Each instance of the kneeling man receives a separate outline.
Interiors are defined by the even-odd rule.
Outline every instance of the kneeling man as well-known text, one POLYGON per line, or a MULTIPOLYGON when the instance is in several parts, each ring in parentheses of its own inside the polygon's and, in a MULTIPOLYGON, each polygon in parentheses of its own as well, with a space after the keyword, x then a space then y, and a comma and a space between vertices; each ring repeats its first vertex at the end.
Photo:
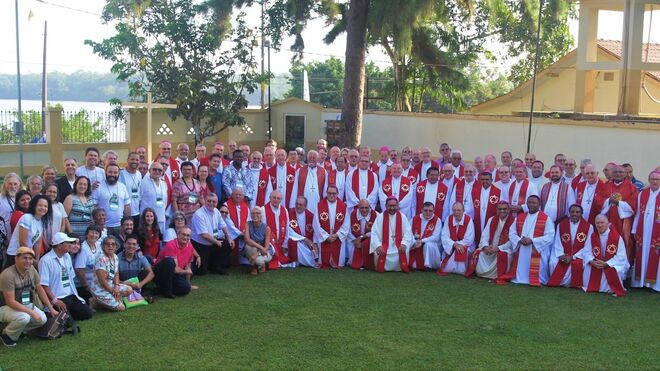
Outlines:
POLYGON ((478 249, 473 253, 469 268, 465 275, 470 277, 474 271, 477 276, 490 279, 496 279, 498 275, 507 273, 511 259, 512 261, 511 246, 509 238, 509 233, 510 227, 514 220, 513 216, 510 212, 510 207, 507 201, 500 201, 497 205, 496 209, 497 215, 489 218, 483 231, 478 249))
POLYGON ((474 225, 470 217, 464 212, 464 208, 462 202, 456 202, 451 206, 452 214, 446 220, 442 230, 442 244, 445 255, 441 266, 437 272, 438 275, 448 275, 449 273, 464 274, 467 269, 469 256, 475 248, 474 238, 475 234, 474 225))
POLYGON ((596 216, 595 221, 596 231, 591 233, 586 245, 581 254, 584 261, 583 290, 587 292, 601 292, 612 293, 616 296, 625 296, 625 291, 622 282, 626 275, 629 267, 624 241, 619 234, 614 228, 610 228, 610 224, 606 216, 601 214, 596 216))
POLYGON ((582 205, 574 204, 569 209, 569 219, 565 219, 559 223, 552 250, 550 257, 549 264, 551 275, 547 286, 553 287, 562 286, 580 288, 582 287, 583 265, 584 264, 578 253, 584 248, 588 236, 593 233, 593 227, 582 217, 583 213, 582 205))
POLYGON ((409 222, 406 217, 399 210, 398 199, 391 197, 386 200, 386 211, 377 216, 372 229, 370 247, 370 251, 374 256, 375 264, 377 272, 392 271, 402 271, 407 273, 409 270, 407 261, 408 257, 409 249, 413 242, 412 230, 409 222))

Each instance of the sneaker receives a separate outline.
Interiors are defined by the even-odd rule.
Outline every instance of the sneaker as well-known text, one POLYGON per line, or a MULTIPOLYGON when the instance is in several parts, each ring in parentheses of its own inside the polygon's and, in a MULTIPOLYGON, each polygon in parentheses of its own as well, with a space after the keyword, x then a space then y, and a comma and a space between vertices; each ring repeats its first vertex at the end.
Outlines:
POLYGON ((1 334, 0 335, 0 339, 1 339, 3 344, 8 347, 12 347, 16 346, 16 341, 12 340, 9 336, 3 333, 1 334))

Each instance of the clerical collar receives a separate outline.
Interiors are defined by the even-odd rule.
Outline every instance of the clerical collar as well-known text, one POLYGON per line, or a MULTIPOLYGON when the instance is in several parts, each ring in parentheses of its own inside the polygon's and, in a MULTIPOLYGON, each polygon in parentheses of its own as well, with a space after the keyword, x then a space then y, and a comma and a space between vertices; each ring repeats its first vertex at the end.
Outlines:
POLYGON ((279 205, 277 206, 272 205, 274 204, 270 204, 271 208, 272 211, 274 212, 279 211, 280 207, 279 209, 279 205))
POLYGON ((534 215, 538 213, 538 209, 537 211, 532 213, 531 211, 527 213, 530 215, 534 215))

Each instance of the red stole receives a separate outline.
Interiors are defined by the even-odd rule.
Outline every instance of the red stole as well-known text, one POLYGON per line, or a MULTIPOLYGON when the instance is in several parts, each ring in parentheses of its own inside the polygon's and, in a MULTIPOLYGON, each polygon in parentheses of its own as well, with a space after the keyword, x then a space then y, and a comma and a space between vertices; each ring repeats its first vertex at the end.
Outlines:
MULTIPOLYGON (((351 186, 358 200, 362 198, 360 194, 359 174, 361 170, 357 168, 353 173, 351 177, 351 186)), ((367 171, 368 177, 366 198, 370 195, 374 188, 375 184, 374 177, 378 174, 371 171, 367 171)))
POLYGON ((180 171, 178 162, 175 158, 169 157, 171 158, 168 158, 170 169, 172 176, 172 183, 175 183, 180 177, 180 171))
POLYGON ((278 269, 280 263, 285 264, 289 263, 288 257, 284 255, 282 249, 284 240, 286 236, 286 229, 288 225, 288 214, 286 210, 283 206, 279 205, 279 228, 277 228, 277 224, 275 220, 275 214, 270 203, 269 203, 264 206, 264 210, 267 224, 271 230, 271 243, 275 250, 272 260, 268 264, 268 268, 272 270, 278 269))
MULTIPOLYGON (((572 256, 576 254, 584 247, 589 230, 590 224, 584 219, 580 219, 577 229, 575 239, 571 242, 572 238, 570 231, 570 220, 565 218, 558 226, 557 230, 560 236, 564 254, 572 256)), ((573 259, 570 264, 559 261, 557 265, 552 273, 547 285, 551 287, 555 287, 560 286, 563 279, 569 267, 571 268, 571 287, 581 288, 583 284, 583 259, 573 259)))
POLYGON ((329 169, 326 168, 326 171, 328 175, 328 185, 336 185, 337 170, 331 168, 329 169))
MULTIPOLYGON (((531 252, 529 274, 529 285, 539 287, 541 286, 539 277, 541 256, 539 252, 531 245, 531 252)), ((537 238, 544 235, 545 225, 548 218, 547 214, 540 211, 534 227, 533 238, 537 238)), ((516 274, 519 254, 520 249, 518 249, 515 254, 513 263, 510 270, 502 276, 498 276, 499 283, 506 281, 510 281, 516 274)), ((516 230, 519 236, 521 236, 523 227, 528 213, 521 213, 516 218, 516 230)))
POLYGON ((255 200, 255 206, 261 207, 266 204, 266 195, 267 187, 269 180, 269 174, 267 169, 263 165, 259 172, 259 176, 257 184, 257 192, 255 200))
MULTIPOLYGON (((460 165, 458 166, 459 168, 458 177, 459 179, 463 179, 464 177, 464 166, 460 165)), ((454 168, 455 170, 455 167, 454 168)))
POLYGON ((371 172, 375 173, 377 176, 379 173, 379 168, 378 164, 374 162, 370 162, 370 168, 371 172))
MULTIPOLYGON (((371 237, 367 237, 362 240, 361 247, 358 249, 354 249, 351 261, 351 267, 354 269, 359 269, 363 267, 370 270, 374 270, 374 261, 373 254, 370 253, 370 245, 371 237)), ((361 224, 358 218, 359 209, 355 208, 352 212, 350 218, 351 232, 355 238, 359 238, 360 235, 365 234, 371 232, 375 220, 378 214, 378 213, 372 209, 368 220, 365 224, 365 230, 363 234, 361 228, 361 224)))
MULTIPOLYGON (((480 240, 482 231, 485 226, 481 226, 481 193, 483 189, 482 185, 480 183, 474 185, 472 191, 472 197, 474 208, 475 241, 478 246, 480 240)), ((500 199, 501 191, 495 186, 491 185, 489 188, 488 204, 486 210, 485 221, 496 215, 496 206, 500 199)))
MULTIPOLYGON (((285 202, 289 202, 291 198, 291 194, 293 187, 295 176, 296 169, 288 164, 285 164, 286 173, 285 178, 285 202)), ((278 166, 277 164, 268 170, 272 187, 273 190, 277 190, 277 174, 278 166)))
POLYGON ((613 225, 623 238, 624 243, 626 247, 629 263, 633 261, 631 240, 632 223, 637 207, 637 199, 638 193, 637 188, 627 179, 624 180, 621 184, 617 185, 612 181, 607 182, 605 185, 605 192, 604 196, 609 198, 614 193, 619 193, 621 196, 621 201, 624 201, 630 205, 633 211, 633 216, 626 218, 621 218, 619 214, 618 207, 611 205, 607 215, 610 222, 613 225))
MULTIPOLYGON (((450 237, 452 241, 456 242, 460 241, 464 239, 467 228, 471 219, 467 214, 464 214, 463 219, 463 224, 456 227, 454 225, 454 216, 450 215, 447 219, 448 227, 450 233, 450 237)), ((451 254, 445 256, 440 268, 438 269, 437 274, 443 276, 450 274, 444 270, 450 259, 453 255, 455 262, 468 262, 468 246, 465 246, 465 250, 461 253, 454 249, 451 254)))
MULTIPOLYGON (((420 178, 419 178, 421 181, 421 175, 426 176, 425 172, 424 174, 423 171, 423 167, 424 163, 423 161, 414 166, 414 169, 418 174, 420 178)), ((441 169, 441 166, 437 165, 439 164, 433 160, 431 160, 430 163, 430 167, 435 167, 439 169, 441 169)))
MULTIPOLYGON (((488 246, 500 246, 509 240, 509 229, 514 220, 513 214, 509 214, 506 220, 496 245, 493 239, 500 221, 498 216, 490 217, 489 236, 488 246)), ((504 252, 498 251, 497 254, 497 275, 506 273, 508 262, 508 254, 504 252), (501 258, 500 254, 504 254, 501 258), (501 261, 502 257, 504 260, 501 261)), ((482 249, 475 249, 470 261, 470 265, 466 271, 465 277, 470 277, 475 272, 479 257, 482 249)))
MULTIPOLYGON (((434 232, 438 224, 438 217, 434 215, 431 220, 429 220, 423 232, 421 229, 422 219, 420 215, 413 216, 412 225, 412 230, 415 240, 415 241, 430 237, 434 232)), ((419 248, 411 249, 409 253, 408 264, 409 268, 412 268, 414 263, 416 269, 421 271, 425 270, 424 261, 423 248, 420 246, 419 248)))
MULTIPOLYGON (((557 198, 557 216, 556 223, 560 223, 567 215, 566 204, 568 188, 567 184, 560 180, 557 198)), ((540 194, 541 202, 541 206, 544 211, 548 200, 550 191, 553 183, 549 182, 543 185, 540 194)))
MULTIPOLYGON (((660 195, 657 195, 655 204, 653 208, 654 212, 653 220, 655 221, 651 227, 651 238, 646 274, 644 278, 644 282, 654 284, 656 281, 660 258, 660 251, 657 246, 660 246, 660 195)), ((642 245, 645 226, 644 215, 647 211, 647 207, 652 207, 648 205, 651 191, 650 186, 641 191, 640 197, 639 218, 636 232, 637 244, 635 263, 635 278, 641 281, 641 267, 643 259, 642 254, 642 245)))
MULTIPOLYGON (((383 217, 382 240, 382 255, 379 254, 376 269, 379 273, 383 273, 385 270, 385 265, 387 258, 389 247, 390 233, 389 214, 384 212, 383 217)), ((409 273, 408 263, 406 259, 405 252, 400 251, 401 242, 403 237, 402 224, 402 217, 400 212, 397 212, 395 219, 395 246, 398 252, 401 271, 405 273, 409 273)))
MULTIPOLYGON (((439 181, 437 183, 437 190, 434 205, 434 214, 441 217, 443 214, 444 202, 447 196, 448 191, 446 185, 439 181)), ((416 190, 416 207, 415 214, 421 214, 425 197, 426 188, 429 180, 425 180, 418 183, 416 190)))
MULTIPOLYGON (((410 182, 407 177, 400 176, 400 179, 398 200, 400 201, 404 199, 408 193, 410 189, 410 182)), ((383 182, 381 187, 383 191, 388 198, 393 196, 393 192, 392 187, 392 177, 387 177, 383 182)))
MULTIPOLYGON (((524 179, 521 184, 516 205, 519 206, 525 205, 526 201, 526 197, 527 191, 529 185, 529 181, 528 179, 524 179)), ((512 181, 514 182, 509 188, 509 202, 512 206, 513 204, 513 195, 515 191, 516 183, 515 179, 512 181)))
MULTIPOLYGON (((600 193, 601 193, 603 188, 603 184, 601 180, 598 180, 594 192, 593 197, 591 201, 591 205, 588 222, 593 225, 595 224, 595 217, 599 214, 602 209, 603 204, 604 200, 600 193)), ((576 188, 576 204, 581 205, 588 182, 585 181, 578 184, 576 188)))
POLYGON ((171 182, 169 176, 166 175, 168 174, 164 174, 163 177, 163 181, 165 182, 167 189, 167 206, 168 208, 171 204, 172 200, 172 183, 174 182, 171 182))
POLYGON ((577 175, 576 175, 571 182, 571 187, 573 190, 577 189, 577 186, 581 183, 585 182, 585 181, 581 173, 577 175))
POLYGON ((229 213, 229 215, 236 228, 242 232, 243 232, 245 228, 249 210, 249 206, 246 202, 242 201, 240 205, 240 217, 238 214, 237 206, 233 200, 229 199, 226 203, 229 213))
MULTIPOLYGON (((305 166, 300 168, 298 176, 298 196, 303 196, 304 194, 307 177, 309 166, 305 166)), ((318 166, 314 169, 317 171, 317 178, 319 198, 323 200, 323 191, 325 180, 326 173, 324 169, 318 166)))
MULTIPOLYGON (((462 203, 464 202, 466 180, 463 177, 456 182, 454 187, 456 194, 456 200, 454 201, 462 203)), ((473 191, 476 184, 476 180, 473 185, 473 191)))
POLYGON ((408 172, 406 177, 407 177, 410 182, 411 185, 414 185, 418 180, 419 172, 418 174, 417 170, 412 167, 409 167, 408 172))
MULTIPOLYGON (((605 272, 606 279, 612 291, 617 296, 624 296, 625 292, 615 268, 607 266, 602 269, 591 268, 589 277, 589 281, 586 292, 599 292, 602 276, 605 272)), ((600 234, 596 231, 591 235, 592 253, 594 257, 600 260, 607 261, 614 257, 617 253, 620 236, 614 229, 610 228, 608 237, 605 248, 601 246, 600 234), (602 255, 603 251, 605 253, 603 259, 602 255)))
MULTIPOLYGON (((335 234, 339 231, 343 224, 346 212, 346 204, 342 201, 338 199, 336 202, 335 219, 334 228, 330 228, 330 217, 329 204, 327 199, 322 199, 318 204, 318 209, 317 209, 320 227, 328 234, 335 234)), ((342 242, 338 238, 333 242, 321 242, 321 268, 336 268, 340 267, 340 253, 342 242)))
MULTIPOLYGON (((305 212, 305 226, 300 226, 297 219, 297 213, 294 207, 289 210, 289 224, 293 231, 300 235, 305 237, 311 240, 313 237, 313 213, 306 209, 305 212)), ((288 258, 289 262, 298 262, 298 242, 291 239, 289 239, 287 243, 288 247, 288 258)))

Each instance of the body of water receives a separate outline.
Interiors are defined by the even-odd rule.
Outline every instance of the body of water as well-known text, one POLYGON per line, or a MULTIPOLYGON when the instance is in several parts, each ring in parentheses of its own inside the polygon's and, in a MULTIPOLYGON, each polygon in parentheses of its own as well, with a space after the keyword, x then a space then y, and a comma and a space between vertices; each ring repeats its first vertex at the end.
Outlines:
MULTIPOLYGON (((65 112, 66 111, 79 111, 81 108, 89 111, 106 112, 111 110, 111 105, 106 102, 88 102, 66 101, 49 101, 48 104, 52 105, 61 104, 65 112)), ((0 99, 0 111, 16 110, 18 107, 18 99, 0 99)), ((41 111, 41 100, 22 100, 22 111, 32 110, 41 111)))

